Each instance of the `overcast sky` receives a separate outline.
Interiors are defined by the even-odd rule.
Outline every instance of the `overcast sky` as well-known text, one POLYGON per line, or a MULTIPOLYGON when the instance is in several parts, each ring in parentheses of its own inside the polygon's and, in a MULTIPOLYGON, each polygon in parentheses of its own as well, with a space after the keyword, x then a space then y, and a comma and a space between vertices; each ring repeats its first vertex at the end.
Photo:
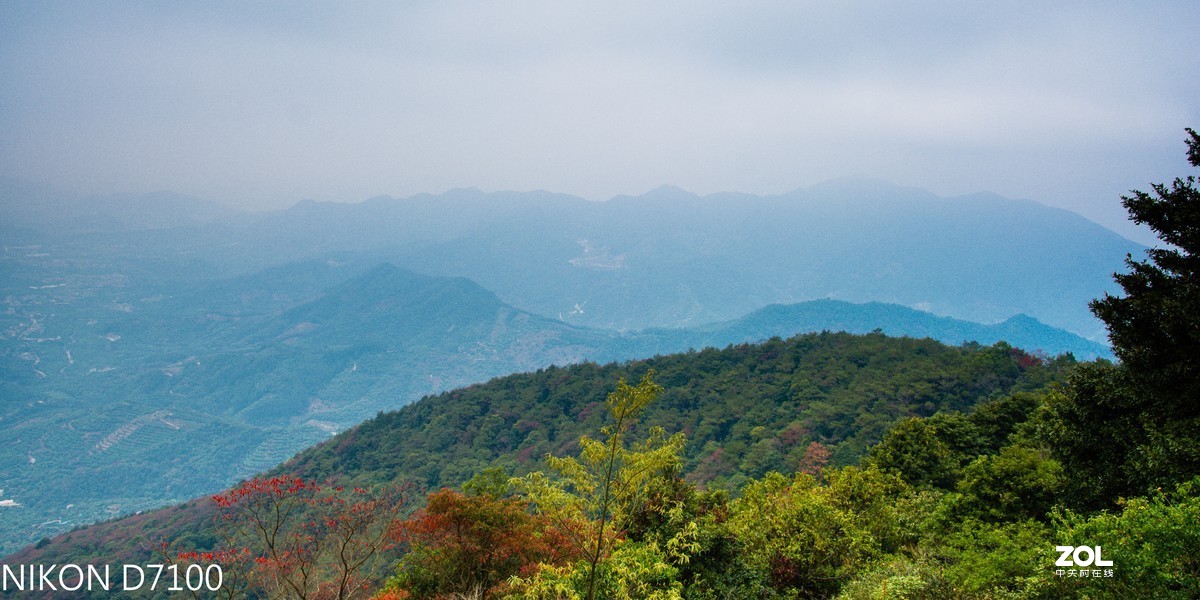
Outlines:
POLYGON ((1071 209, 1145 243, 1153 238, 1126 225, 1119 195, 1187 173, 1183 127, 1200 127, 1200 2, 739 2, 556 2, 204 3, 1 2, 0 7, 0 174, 88 193, 179 191, 251 209, 285 207, 305 198, 354 202, 378 194, 404 195, 473 186, 488 190, 553 190, 599 200, 671 184, 702 194, 723 191, 778 193, 847 175, 868 175, 950 196, 985 190, 1071 209))

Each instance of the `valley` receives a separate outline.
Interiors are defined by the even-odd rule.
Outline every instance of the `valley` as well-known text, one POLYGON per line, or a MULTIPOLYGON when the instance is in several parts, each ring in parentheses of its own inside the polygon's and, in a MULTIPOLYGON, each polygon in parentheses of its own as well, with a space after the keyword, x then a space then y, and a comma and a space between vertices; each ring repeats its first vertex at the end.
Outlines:
POLYGON ((856 258, 823 253, 821 240, 783 234, 778 223, 807 221, 786 205, 818 206, 802 199, 698 198, 673 189, 593 207, 559 195, 484 194, 466 189, 439 197, 373 200, 359 205, 302 204, 284 213, 174 222, 169 230, 135 221, 100 231, 68 213, 49 227, 8 228, 0 262, 2 277, 0 448, 0 485, 10 500, 0 533, 6 552, 72 527, 186 499, 271 468, 296 453, 377 414, 431 395, 512 373, 590 361, 599 364, 825 330, 930 338, 952 344, 1004 342, 1052 356, 1069 351, 1078 359, 1111 356, 1106 347, 1019 313, 988 325, 880 302, 858 304, 821 296, 863 298, 834 288, 798 288, 823 261, 843 260, 869 268, 873 250, 861 247, 856 258), (759 258, 751 260, 728 227, 730 219, 738 227, 762 227, 759 258), (689 227, 667 232, 651 224, 669 214, 691 215, 689 227), (637 216, 631 228, 606 213, 618 209, 637 216), (532 222, 554 234, 541 236, 528 229, 532 222), (726 238, 731 242, 718 247, 703 240, 726 238), (807 260, 774 263, 793 254, 807 260))

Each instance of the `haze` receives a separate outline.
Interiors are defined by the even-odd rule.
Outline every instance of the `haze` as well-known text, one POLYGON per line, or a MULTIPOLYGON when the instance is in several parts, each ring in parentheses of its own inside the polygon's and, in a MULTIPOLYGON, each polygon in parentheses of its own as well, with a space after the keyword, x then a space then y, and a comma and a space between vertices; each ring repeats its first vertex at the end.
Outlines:
POLYGON ((985 190, 1073 210, 1144 244, 1155 238, 1125 221, 1119 195, 1187 173, 1182 128, 1200 126, 1199 3, 1182 1, 1153 3, 1086 2, 922 3, 713 2, 613 3, 514 2, 356 3, 353 8, 321 3, 214 3, 190 7, 167 3, 2 3, 0 9, 0 174, 90 193, 177 191, 252 210, 284 207, 302 199, 353 201, 380 194, 405 195, 469 186, 492 190, 550 189, 598 200, 670 183, 700 194, 728 190, 773 194, 846 175, 869 175, 951 196, 985 190))

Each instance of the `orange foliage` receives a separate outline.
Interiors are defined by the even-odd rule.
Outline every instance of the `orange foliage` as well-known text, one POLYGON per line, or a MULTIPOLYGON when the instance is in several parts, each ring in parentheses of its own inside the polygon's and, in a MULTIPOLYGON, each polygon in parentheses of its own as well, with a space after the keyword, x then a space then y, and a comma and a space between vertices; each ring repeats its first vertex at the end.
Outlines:
POLYGON ((429 494, 427 506, 405 521, 394 525, 390 533, 395 541, 408 544, 411 550, 401 564, 400 583, 417 597, 431 597, 443 594, 481 591, 485 597, 493 597, 502 590, 506 580, 513 575, 529 575, 540 564, 564 564, 574 558, 571 544, 542 517, 530 514, 527 502, 516 498, 500 499, 488 495, 470 496, 448 489, 429 494))

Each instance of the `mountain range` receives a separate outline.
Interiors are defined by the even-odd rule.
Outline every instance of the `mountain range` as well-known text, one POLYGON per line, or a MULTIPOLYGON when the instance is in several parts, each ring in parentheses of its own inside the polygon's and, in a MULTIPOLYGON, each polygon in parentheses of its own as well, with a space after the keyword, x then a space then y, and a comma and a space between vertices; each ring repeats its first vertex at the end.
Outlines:
MULTIPOLYGON (((949 198, 868 179, 843 179, 769 197, 730 193, 697 196, 667 185, 636 197, 620 196, 601 203, 549 192, 483 192, 471 188, 405 198, 378 197, 352 204, 304 201, 284 211, 219 216, 197 199, 172 230, 132 224, 89 239, 119 253, 156 257, 182 277, 227 277, 333 253, 392 263, 425 274, 469 278, 515 307, 580 325, 622 330, 655 327, 686 327, 733 319, 767 305, 823 299, 897 304, 968 321, 994 323, 1022 313, 1103 344, 1104 330, 1087 309, 1088 301, 1116 289, 1111 278, 1127 254, 1141 255, 1145 248, 1071 212, 985 193, 949 198)), ((41 228, 75 240, 80 211, 65 211, 59 224, 41 228)), ((27 193, 0 180, 0 207, 20 204, 2 198, 27 193)))
POLYGON ((0 542, 3 552, 72 526, 196 496, 268 468, 382 410, 393 410, 419 398, 506 374, 586 361, 602 363, 826 330, 931 338, 951 344, 1006 342, 1027 349, 1086 358, 1111 356, 1106 346, 1062 329, 1087 332, 1086 299, 1068 311, 1071 298, 1103 294, 1124 253, 1141 248, 1070 213, 989 196, 949 199, 874 182, 840 182, 770 198, 735 194, 698 197, 670 187, 601 204, 544 192, 487 194, 473 189, 405 199, 378 198, 352 205, 305 202, 285 211, 255 215, 232 213, 203 201, 170 195, 182 208, 156 216, 131 208, 167 198, 153 194, 130 201, 58 198, 52 189, 1 182, 0 206, 18 217, 1 224, 0 287, 6 301, 0 323, 0 542))

